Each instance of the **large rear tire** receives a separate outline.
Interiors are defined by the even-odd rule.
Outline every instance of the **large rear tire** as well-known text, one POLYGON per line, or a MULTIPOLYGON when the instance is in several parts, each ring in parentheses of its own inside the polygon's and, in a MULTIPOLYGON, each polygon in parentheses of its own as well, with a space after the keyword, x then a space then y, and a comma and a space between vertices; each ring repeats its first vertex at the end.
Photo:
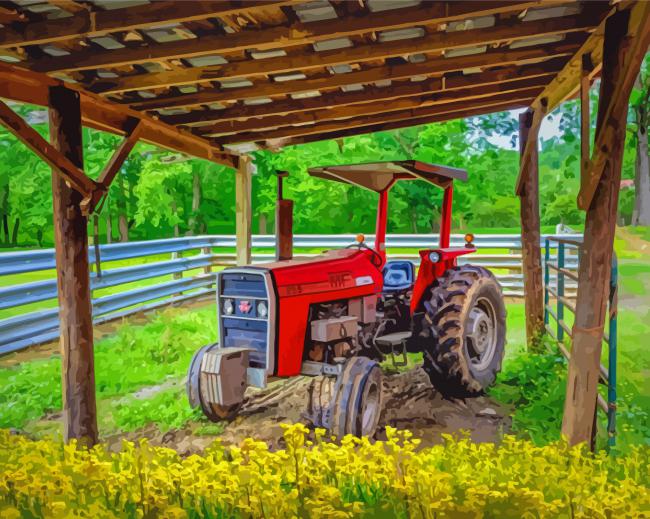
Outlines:
POLYGON ((494 382, 501 366, 505 350, 506 328, 506 312, 501 288, 493 273, 479 266, 464 265, 447 270, 431 287, 429 300, 424 303, 425 309, 423 346, 424 368, 434 386, 444 394, 450 396, 468 396, 480 393, 494 382))

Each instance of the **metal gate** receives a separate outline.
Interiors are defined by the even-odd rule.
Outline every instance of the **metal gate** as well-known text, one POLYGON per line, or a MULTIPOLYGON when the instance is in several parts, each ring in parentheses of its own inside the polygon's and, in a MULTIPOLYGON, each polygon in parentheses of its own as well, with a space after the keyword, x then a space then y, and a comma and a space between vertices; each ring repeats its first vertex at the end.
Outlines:
MULTIPOLYGON (((557 342, 559 350, 568 361, 571 356, 565 342, 565 335, 572 339, 572 330, 565 320, 566 310, 575 315, 575 301, 577 296, 578 268, 580 262, 582 239, 571 237, 548 236, 545 241, 544 298, 544 322, 547 333, 557 342), (550 324, 550 317, 555 321, 555 327, 550 324), (551 305, 551 300, 555 300, 555 308, 551 305), (552 250, 556 250, 556 256, 552 255, 552 250)), ((607 387, 607 398, 603 397, 598 391, 597 401, 598 407, 606 414, 607 424, 608 446, 615 446, 616 434, 617 331, 617 307, 618 273, 617 259, 614 252, 612 260, 608 310, 609 314, 608 331, 603 333, 603 346, 607 345, 608 349, 607 369, 601 362, 599 382, 607 387)))

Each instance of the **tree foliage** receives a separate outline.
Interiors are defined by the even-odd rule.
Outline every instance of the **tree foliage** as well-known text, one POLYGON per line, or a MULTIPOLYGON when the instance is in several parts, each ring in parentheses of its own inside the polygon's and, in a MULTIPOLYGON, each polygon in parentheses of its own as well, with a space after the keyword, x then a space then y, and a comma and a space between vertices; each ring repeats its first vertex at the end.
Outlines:
MULTIPOLYGON (((517 114, 506 112, 491 115, 284 148, 280 152, 258 151, 253 153, 256 169, 253 181, 254 232, 273 232, 277 181, 276 170, 289 171, 289 178, 285 180, 285 196, 294 200, 294 230, 299 233, 373 232, 377 195, 362 189, 308 176, 307 169, 311 166, 389 160, 414 159, 467 169, 469 182, 456 184, 452 225, 457 229, 519 226, 519 202, 513 194, 519 167, 517 114)), ((138 144, 121 168, 102 207, 99 227, 100 241, 157 238, 186 234, 234 232, 235 191, 234 174, 232 169, 138 144)), ((49 168, 10 134, 0 130, 0 243, 7 245, 51 245, 52 237, 51 174, 49 168)), ((548 117, 557 121, 560 133, 540 143, 540 201, 542 224, 580 225, 584 217, 575 204, 580 178, 579 102, 570 100, 548 117)), ((402 182, 395 185, 389 202, 389 232, 418 233, 435 231, 438 227, 443 191, 425 182, 402 182)), ((623 179, 634 179, 637 150, 639 106, 648 102, 648 59, 638 88, 633 91, 624 161, 623 179)), ((120 137, 84 128, 84 166, 91 176, 96 177, 119 144, 120 137)), ((49 129, 42 109, 26 106, 15 107, 45 137, 49 129)), ((621 220, 630 222, 635 206, 633 190, 621 191, 621 220)), ((597 106, 597 88, 593 88, 592 105, 597 106)), ((592 140, 596 112, 592 109, 592 140)))

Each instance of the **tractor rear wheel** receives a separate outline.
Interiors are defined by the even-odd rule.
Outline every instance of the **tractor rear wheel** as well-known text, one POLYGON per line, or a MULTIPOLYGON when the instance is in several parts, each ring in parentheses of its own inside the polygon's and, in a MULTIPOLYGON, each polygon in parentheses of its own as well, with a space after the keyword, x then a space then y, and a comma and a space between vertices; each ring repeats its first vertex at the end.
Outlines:
POLYGON ((371 437, 375 434, 381 412, 382 396, 382 372, 380 366, 375 361, 365 357, 353 357, 347 361, 337 378, 329 412, 329 422, 328 427, 330 434, 340 438, 348 434, 371 437))
POLYGON ((492 273, 485 268, 464 264, 448 270, 431 286, 429 300, 424 303, 426 311, 423 325, 424 335, 429 337, 423 338, 424 368, 434 386, 444 394, 451 396, 465 396, 479 393, 492 384, 501 368, 505 348, 506 328, 505 324, 506 312, 500 285, 492 273))

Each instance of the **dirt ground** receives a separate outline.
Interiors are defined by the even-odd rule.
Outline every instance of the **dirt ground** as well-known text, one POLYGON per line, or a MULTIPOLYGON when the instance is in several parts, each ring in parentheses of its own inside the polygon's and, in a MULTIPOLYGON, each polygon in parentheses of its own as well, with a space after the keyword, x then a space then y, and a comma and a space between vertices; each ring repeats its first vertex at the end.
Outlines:
MULTIPOLYGON (((383 408, 376 439, 385 439, 385 426, 409 430, 422 440, 422 447, 440 443, 444 433, 460 433, 465 430, 475 442, 498 442, 501 437, 510 430, 511 423, 509 409, 486 396, 451 401, 444 399, 429 384, 426 374, 419 367, 404 373, 385 375, 383 389, 383 408)), ((148 437, 152 444, 173 448, 183 455, 201 452, 218 437, 224 445, 238 445, 244 438, 251 437, 266 442, 271 449, 283 448, 281 424, 301 422, 309 425, 313 425, 307 411, 314 384, 318 384, 318 379, 300 377, 284 381, 273 382, 264 390, 251 391, 237 417, 225 426, 223 433, 218 436, 197 434, 200 425, 192 424, 182 429, 161 433, 153 426, 123 435, 116 435, 105 439, 111 449, 118 449, 122 439, 135 440, 142 437, 148 437)))

